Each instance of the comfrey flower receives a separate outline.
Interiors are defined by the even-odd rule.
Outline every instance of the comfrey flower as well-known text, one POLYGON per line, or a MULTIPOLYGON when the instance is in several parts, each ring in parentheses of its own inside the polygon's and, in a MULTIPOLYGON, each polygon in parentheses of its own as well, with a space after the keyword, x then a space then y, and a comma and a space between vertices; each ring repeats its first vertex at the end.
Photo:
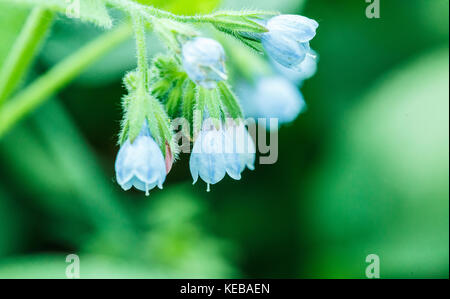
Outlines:
MULTIPOLYGON (((244 127, 234 127, 224 128, 224 123, 218 128, 212 125, 206 120, 203 125, 203 127, 194 143, 193 149, 190 159, 190 170, 195 185, 199 177, 207 183, 207 191, 210 191, 210 185, 221 181, 227 173, 232 179, 240 180, 242 171, 247 167, 253 170, 254 166, 254 153, 241 152, 238 150, 246 147, 243 143, 248 144, 247 138, 248 133, 244 127), (241 132, 242 128, 247 133, 241 132)), ((254 146, 253 141, 250 146, 254 146)))
POLYGON ((303 16, 295 15, 280 15, 272 18, 267 22, 266 27, 269 31, 266 33, 262 34, 261 40, 262 44, 269 56, 282 65, 288 68, 299 70, 302 62, 310 51, 309 41, 313 39, 319 26, 316 21, 303 16))
POLYGON ((149 190, 157 186, 162 190, 162 185, 165 180, 167 171, 164 157, 158 145, 150 134, 147 122, 146 120, 138 136, 132 143, 127 139, 120 149, 117 156, 115 166, 117 182, 125 191, 130 189, 133 186, 149 195, 149 190))
POLYGON ((204 87, 209 88, 216 88, 217 82, 222 81, 227 79, 225 68, 225 53, 222 45, 213 39, 200 37, 197 37, 185 43, 182 48, 182 60, 183 66, 190 79, 204 87))
POLYGON ((255 157, 256 150, 255 145, 253 140, 242 121, 236 124, 237 123, 233 120, 228 125, 225 132, 226 138, 232 141, 225 144, 231 148, 226 148, 226 154, 231 152, 239 154, 240 164, 240 172, 244 171, 247 166, 250 170, 254 170, 255 157))
POLYGON ((277 118, 279 124, 288 123, 296 119, 299 114, 306 108, 306 104, 302 95, 298 88, 291 82, 287 79, 281 76, 274 76, 270 77, 264 77, 259 80, 254 88, 243 87, 239 90, 242 100, 242 104, 246 115, 256 118, 277 118))
POLYGON ((317 71, 317 65, 319 58, 317 53, 312 49, 306 56, 299 66, 300 67, 296 70, 285 67, 273 60, 273 65, 277 71, 296 85, 301 85, 305 80, 309 79, 314 76, 317 71))

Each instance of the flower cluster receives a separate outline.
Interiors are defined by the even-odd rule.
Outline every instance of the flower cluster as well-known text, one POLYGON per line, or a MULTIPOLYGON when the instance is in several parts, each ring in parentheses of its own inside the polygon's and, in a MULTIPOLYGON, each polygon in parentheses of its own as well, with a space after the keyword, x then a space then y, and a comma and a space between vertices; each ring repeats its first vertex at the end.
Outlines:
MULTIPOLYGON (((298 88, 306 80, 314 76, 317 70, 318 54, 310 48, 309 41, 315 36, 318 23, 305 17, 296 15, 281 15, 270 19, 267 23, 268 32, 261 35, 260 39, 271 60, 273 68, 272 74, 264 76, 255 75, 254 84, 241 84, 238 88, 239 96, 247 100, 243 102, 243 107, 247 116, 266 119, 275 118, 279 124, 289 123, 296 119, 300 113, 306 109, 306 103, 302 94, 298 88)), ((272 127, 266 122, 268 129, 278 129, 272 127)))
POLYGON ((133 187, 147 193, 157 185, 160 189, 173 163, 177 158, 179 149, 179 136, 185 137, 192 146, 189 164, 194 184, 200 177, 207 185, 207 190, 227 176, 239 181, 245 168, 254 170, 256 147, 243 119, 242 104, 249 115, 256 117, 277 117, 281 123, 293 121, 306 105, 296 85, 315 74, 317 54, 310 49, 309 43, 316 33, 318 23, 300 15, 277 15, 267 19, 261 14, 249 14, 239 18, 232 14, 216 14, 213 24, 217 29, 236 38, 254 50, 265 50, 280 75, 262 76, 258 73, 255 87, 241 91, 243 101, 239 101, 230 86, 225 65, 226 59, 225 50, 218 41, 201 36, 187 25, 172 21, 154 21, 153 26, 168 46, 168 54, 155 56, 148 66, 141 47, 145 39, 138 35, 143 27, 135 28, 140 61, 138 70, 127 75, 124 80, 129 93, 124 99, 124 118, 120 141, 121 145, 115 165, 117 182, 125 191, 133 187), (187 126, 176 132, 173 123, 176 118, 182 118, 187 126))

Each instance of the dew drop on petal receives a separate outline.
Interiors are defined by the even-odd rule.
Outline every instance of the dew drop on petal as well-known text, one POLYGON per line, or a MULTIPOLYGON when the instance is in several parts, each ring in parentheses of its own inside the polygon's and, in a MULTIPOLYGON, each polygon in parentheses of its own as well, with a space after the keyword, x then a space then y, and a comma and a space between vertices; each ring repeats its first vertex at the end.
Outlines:
POLYGON ((145 196, 149 196, 149 190, 147 182, 145 185, 145 196))

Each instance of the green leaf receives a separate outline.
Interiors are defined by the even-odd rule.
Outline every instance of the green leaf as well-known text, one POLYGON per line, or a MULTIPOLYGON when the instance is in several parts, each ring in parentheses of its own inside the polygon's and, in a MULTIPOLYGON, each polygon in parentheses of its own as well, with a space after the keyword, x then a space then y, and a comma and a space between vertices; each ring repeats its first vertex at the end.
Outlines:
POLYGON ((108 13, 105 5, 105 1, 99 0, 85 0, 71 1, 69 2, 65 0, 0 0, 0 2, 11 2, 16 4, 35 5, 40 5, 64 14, 70 18, 81 19, 82 21, 91 22, 101 27, 108 28, 112 28, 112 21, 108 13))
POLYGON ((2 42, 0 44, 0 67, 1 67, 17 37, 19 34, 29 13, 27 9, 11 6, 10 3, 3 3, 4 0, 0 0, 0 18, 1 38, 2 42))

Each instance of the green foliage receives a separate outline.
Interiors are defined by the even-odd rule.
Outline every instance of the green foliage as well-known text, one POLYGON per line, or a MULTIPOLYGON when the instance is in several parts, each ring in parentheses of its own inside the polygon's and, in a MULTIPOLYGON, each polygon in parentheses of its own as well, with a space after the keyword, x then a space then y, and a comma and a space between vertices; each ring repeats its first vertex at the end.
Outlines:
POLYGON ((91 22, 99 26, 106 28, 112 28, 112 21, 108 13, 105 5, 105 1, 101 0, 82 0, 70 2, 63 0, 0 0, 6 2, 12 2, 15 4, 39 5, 58 12, 70 15, 70 17, 79 18, 83 21, 91 22), (80 3, 79 7, 77 7, 77 3, 80 3))
MULTIPOLYGON (((0 278, 65 278, 67 248, 80 254, 83 278, 131 278, 330 277, 364 277, 365 256, 371 252, 381 255, 381 277, 448 277, 448 0, 427 1, 412 0, 406 10, 403 1, 385 1, 382 20, 367 20, 363 15, 365 3, 346 5, 331 1, 309 1, 303 14, 326 22, 312 45, 323 57, 318 75, 301 89, 309 106, 309 112, 279 132, 280 157, 276 165, 260 166, 258 172, 250 173, 244 183, 225 181, 207 194, 190 187, 188 175, 185 167, 174 167, 164 192, 155 192, 147 201, 135 192, 124 193, 114 183, 113 161, 117 150, 113 145, 116 132, 121 89, 118 74, 135 67, 133 54, 129 49, 106 60, 99 60, 100 67, 88 77, 89 84, 72 84, 68 90, 39 109, 34 105, 23 114, 31 116, 3 135, 0 144, 0 278), (237 252, 237 261, 227 252, 230 243, 237 252), (425 52, 429 54, 409 63, 404 62, 425 52), (119 68, 110 67, 127 59, 128 64, 119 68), (56 252, 50 256, 35 252, 56 252), (430 53, 431 48, 446 47, 430 53), (111 78, 105 86, 104 78, 111 78)), ((94 36, 81 37, 90 27, 76 27, 77 22, 60 18, 66 29, 55 28, 36 68, 31 73, 30 79, 63 60, 94 36)), ((248 37, 235 30, 224 43, 235 83, 254 80, 256 75, 266 74, 267 62, 233 42, 248 37), (253 64, 252 57, 263 62, 253 64)), ((29 11, 11 6, 9 2, 0 0, 0 66, 29 11)), ((65 86, 86 67, 73 59, 59 66, 59 70, 78 70, 60 82, 65 72, 54 73, 50 80, 38 81, 20 99, 34 98, 37 92, 47 98, 65 86), (35 87, 48 85, 50 81, 59 83, 48 89, 35 87)), ((192 15, 211 12, 214 1, 141 0, 174 13, 192 15)), ((202 111, 191 110, 197 103, 195 82, 184 80, 180 111, 198 126, 203 119, 202 111)), ((236 8, 258 6, 297 14, 304 1, 253 1, 234 0, 236 8)), ((228 103, 228 83, 218 88, 222 113, 233 111, 233 103, 228 103)), ((125 79, 129 94, 136 91, 135 73, 131 72, 125 79)), ((174 81, 158 81, 166 101, 174 81)), ((11 109, 0 116, 1 122, 16 110, 11 109)), ((152 109, 165 109, 156 100, 152 109)), ((129 96, 124 98, 125 107, 131 102, 129 96)), ((151 42, 150 52, 158 46, 151 42)), ((172 69, 168 63, 162 69, 172 69)), ((109 40, 102 39, 97 46, 109 40)))
POLYGON ((315 233, 319 239, 334 240, 327 243, 328 248, 317 253, 317 258, 325 262, 322 266, 339 261, 332 270, 321 269, 322 273, 331 273, 326 277, 364 277, 364 265, 357 262, 373 251, 381 256, 383 278, 406 277, 416 278, 425 277, 448 277, 449 232, 448 227, 449 140, 448 113, 448 48, 431 52, 414 60, 389 74, 373 88, 364 101, 352 111, 347 120, 335 132, 335 136, 345 136, 332 146, 326 160, 325 168, 316 179, 314 186, 316 203, 310 221, 318 229, 315 233), (356 267, 344 267, 345 263, 356 267))
POLYGON ((8 3, 0 1, 0 21, 1 35, 2 41, 0 44, 0 67, 2 66, 4 61, 8 54, 8 52, 11 48, 19 33, 24 23, 29 12, 26 8, 20 8, 12 6, 8 3))

